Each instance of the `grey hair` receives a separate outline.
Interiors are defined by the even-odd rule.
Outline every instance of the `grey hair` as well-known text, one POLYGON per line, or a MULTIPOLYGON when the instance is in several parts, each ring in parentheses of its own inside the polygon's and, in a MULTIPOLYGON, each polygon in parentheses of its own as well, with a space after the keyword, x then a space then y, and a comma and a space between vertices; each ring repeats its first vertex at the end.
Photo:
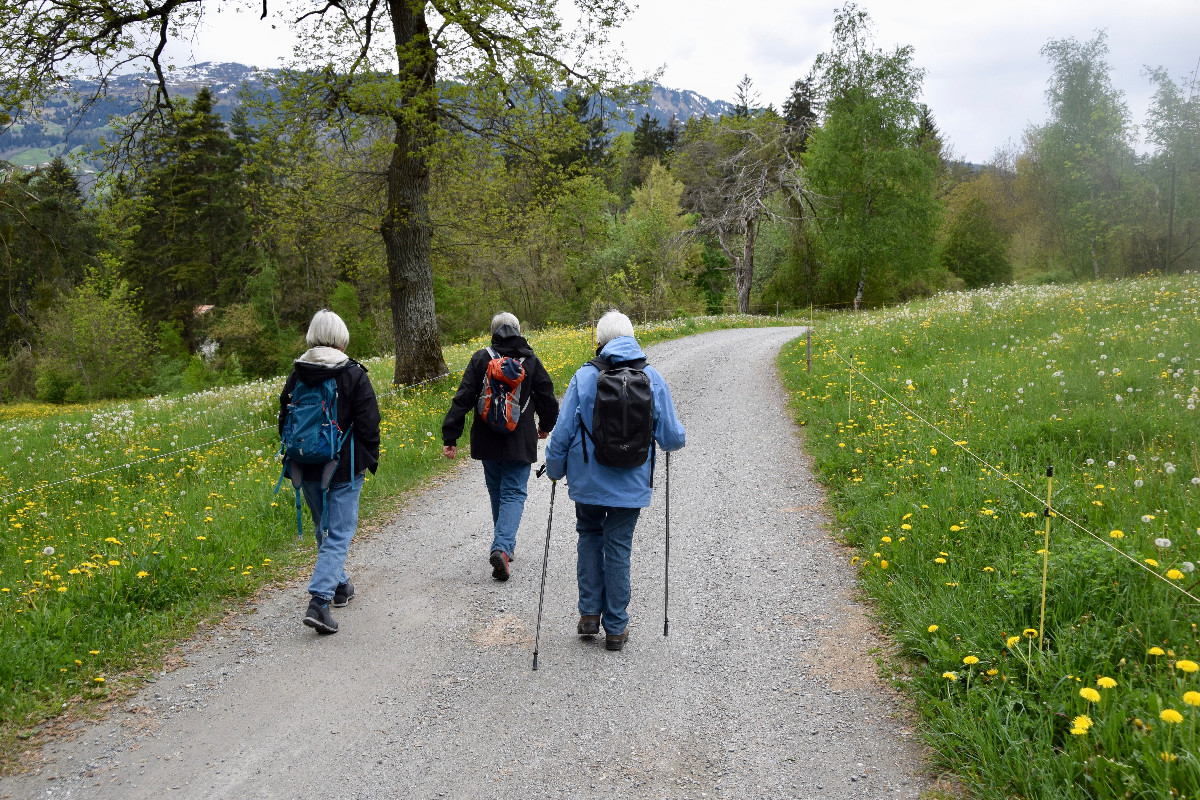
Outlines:
POLYGON ((307 343, 310 347, 323 346, 332 347, 344 351, 349 343, 349 332, 343 320, 333 311, 326 309, 322 309, 315 314, 309 325, 306 337, 307 343))
POLYGON ((519 320, 516 316, 509 312, 500 312, 495 315, 491 321, 490 332, 494 334, 501 326, 507 325, 513 327, 519 333, 521 329, 519 320))
POLYGON ((602 316, 596 325, 596 341, 599 346, 603 346, 613 339, 623 336, 635 336, 632 323, 626 315, 616 310, 611 310, 602 316))

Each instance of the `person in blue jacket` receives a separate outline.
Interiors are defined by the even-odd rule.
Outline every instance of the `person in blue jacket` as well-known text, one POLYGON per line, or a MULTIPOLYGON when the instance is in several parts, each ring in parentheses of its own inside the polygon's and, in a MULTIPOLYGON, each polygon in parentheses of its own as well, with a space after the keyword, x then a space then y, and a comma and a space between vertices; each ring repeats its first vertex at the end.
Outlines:
MULTIPOLYGON (((569 497, 576 503, 577 569, 580 617, 576 632, 584 636, 596 635, 603 624, 608 650, 621 650, 629 636, 627 607, 631 596, 630 565, 633 537, 640 510, 651 503, 653 458, 636 467, 621 468, 602 465, 593 458, 584 459, 581 422, 590 428, 599 370, 587 363, 573 375, 563 399, 557 423, 547 446, 545 462, 548 475, 553 481, 567 477, 569 497)), ((609 311, 599 321, 596 328, 597 354, 613 365, 646 358, 635 338, 631 320, 619 311, 609 311)), ((685 446, 685 431, 677 416, 667 383, 652 366, 642 368, 651 380, 654 411, 653 437, 659 449, 672 452, 685 446)))

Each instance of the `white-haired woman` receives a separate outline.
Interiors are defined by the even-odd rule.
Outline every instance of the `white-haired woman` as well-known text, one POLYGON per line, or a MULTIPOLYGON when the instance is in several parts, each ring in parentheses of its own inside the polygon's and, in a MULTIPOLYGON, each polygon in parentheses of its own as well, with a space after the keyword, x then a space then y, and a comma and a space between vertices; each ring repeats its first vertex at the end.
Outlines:
MULTIPOLYGON (((653 455, 639 466, 621 467, 601 465, 595 456, 595 440, 582 434, 582 425, 592 426, 600 368, 591 362, 578 369, 565 392, 560 422, 546 448, 546 472, 553 481, 567 476, 569 495, 576 505, 577 531, 577 572, 580 616, 576 632, 589 637, 605 629, 607 650, 621 650, 628 638, 631 554, 634 531, 641 509, 649 505, 652 493, 653 455), (594 457, 588 458, 585 448, 591 449, 594 457)), ((676 414, 669 388, 660 374, 645 362, 646 357, 634 337, 634 329, 627 315, 611 310, 600 319, 596 327, 597 359, 607 368, 626 364, 642 370, 650 379, 653 410, 653 440, 663 451, 674 451, 685 446, 685 431, 676 414)))
POLYGON ((537 440, 547 438, 558 418, 558 404, 550 376, 521 333, 519 320, 512 313, 502 312, 495 315, 491 323, 491 346, 475 352, 467 366, 442 426, 444 455, 452 460, 457 454, 457 442, 463 431, 468 411, 475 410, 483 388, 489 363, 498 358, 508 358, 520 361, 524 376, 519 385, 518 405, 525 408, 517 418, 515 430, 498 432, 475 413, 470 434, 471 458, 481 461, 491 504, 494 535, 488 555, 493 577, 500 581, 508 581, 519 525, 522 517, 531 465, 537 458, 537 440))
POLYGON ((357 527, 359 500, 366 470, 376 473, 379 456, 379 411, 376 397, 365 367, 346 355, 350 335, 344 321, 333 311, 321 310, 314 315, 307 332, 308 350, 296 360, 280 397, 279 431, 282 436, 290 402, 298 384, 317 387, 332 377, 337 391, 337 424, 342 431, 351 431, 345 440, 326 492, 322 489, 323 464, 302 464, 302 491, 315 524, 318 555, 308 589, 311 597, 303 623, 323 634, 334 634, 339 628, 328 608, 346 606, 356 592, 345 569, 348 547, 357 527))

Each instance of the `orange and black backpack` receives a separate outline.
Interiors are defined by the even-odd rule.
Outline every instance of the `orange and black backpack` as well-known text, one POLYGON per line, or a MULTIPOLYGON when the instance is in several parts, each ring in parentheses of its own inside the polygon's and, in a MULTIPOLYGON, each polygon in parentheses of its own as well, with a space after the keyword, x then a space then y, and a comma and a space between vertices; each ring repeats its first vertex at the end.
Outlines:
POLYGON ((517 428, 521 415, 530 401, 526 398, 524 407, 521 404, 522 385, 526 375, 523 365, 524 358, 514 358, 500 355, 492 348, 488 346, 487 351, 490 357, 483 379, 483 385, 475 407, 476 414, 493 430, 499 433, 509 433, 517 428))

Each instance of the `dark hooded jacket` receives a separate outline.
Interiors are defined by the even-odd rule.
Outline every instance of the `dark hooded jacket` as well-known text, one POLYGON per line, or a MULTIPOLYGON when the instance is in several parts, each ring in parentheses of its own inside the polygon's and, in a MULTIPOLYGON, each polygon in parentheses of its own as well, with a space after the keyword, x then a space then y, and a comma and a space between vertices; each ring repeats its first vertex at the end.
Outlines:
MULTIPOLYGON (((521 405, 525 408, 514 431, 507 433, 498 433, 477 417, 472 422, 470 437, 471 458, 478 460, 514 460, 533 464, 537 459, 537 431, 550 432, 556 424, 559 408, 550 376, 527 342, 512 326, 502 324, 492 336, 492 347, 499 355, 517 358, 524 357, 523 365, 526 375, 522 385, 521 405), (536 411, 538 425, 534 425, 534 415, 536 411)), ((453 446, 462 434, 467 413, 474 410, 483 387, 483 381, 491 356, 485 348, 474 353, 464 372, 462 380, 443 422, 442 437, 444 445, 453 446)))
MULTIPOLYGON (((332 365, 302 360, 294 360, 294 368, 287 380, 280 397, 279 430, 281 437, 291 395, 298 380, 310 385, 318 384, 333 376, 337 386, 337 423, 344 432, 353 424, 352 433, 341 450, 339 463, 332 477, 331 483, 349 483, 351 463, 349 445, 352 440, 354 448, 354 471, 359 474, 368 469, 375 474, 379 459, 380 429, 380 414, 376 397, 365 366, 347 357, 342 363, 332 365)), ((317 481, 321 479, 322 465, 303 465, 303 481, 317 481)))

